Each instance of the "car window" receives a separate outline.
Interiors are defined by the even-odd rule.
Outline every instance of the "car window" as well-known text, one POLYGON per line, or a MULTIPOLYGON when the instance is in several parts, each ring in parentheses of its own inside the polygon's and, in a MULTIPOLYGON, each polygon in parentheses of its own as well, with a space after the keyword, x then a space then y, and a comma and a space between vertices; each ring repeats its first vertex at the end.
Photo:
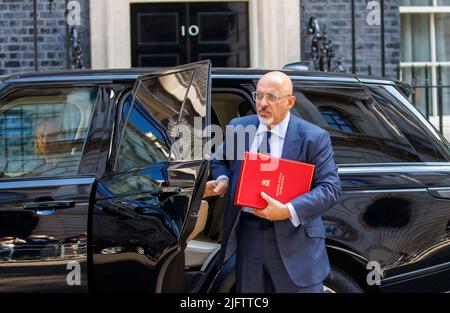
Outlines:
POLYGON ((0 178, 7 178, 27 176, 48 176, 77 174, 84 144, 90 124, 93 108, 98 92, 98 87, 80 87, 78 88, 57 88, 25 89, 12 92, 0 101, 0 178))
POLYGON ((128 100, 122 113, 129 117, 123 116, 126 120, 121 142, 120 142, 116 167, 116 171, 120 172, 143 167, 150 164, 168 161, 170 154, 170 139, 162 126, 159 126, 154 116, 143 106, 138 99, 130 109, 130 104, 128 100))
POLYGON ((421 122, 391 94, 382 86, 367 86, 368 91, 382 108, 392 119, 402 132, 408 139, 411 144, 419 154, 422 161, 425 162, 447 162, 446 154, 436 140, 425 131, 421 122))
POLYGON ((208 75, 206 69, 198 70, 189 69, 152 77, 150 75, 142 78, 124 103, 122 111, 122 120, 127 120, 120 131, 122 138, 118 148, 115 170, 120 172, 144 167, 155 163, 186 159, 203 159, 203 149, 206 139, 202 131, 206 125, 207 109, 207 90, 206 90, 208 75))
POLYGON ((421 160, 417 152, 394 122, 366 92, 363 88, 356 86, 309 86, 295 81, 294 86, 294 95, 298 98, 293 113, 319 126, 329 132, 332 140, 335 155, 335 159, 338 164, 390 163, 407 162, 420 162, 421 160))
POLYGON ((254 114, 254 111, 251 102, 242 95, 235 92, 229 91, 222 91, 218 92, 212 92, 212 108, 211 112, 212 114, 211 123, 220 126, 225 133, 226 126, 233 118, 245 116, 254 114))

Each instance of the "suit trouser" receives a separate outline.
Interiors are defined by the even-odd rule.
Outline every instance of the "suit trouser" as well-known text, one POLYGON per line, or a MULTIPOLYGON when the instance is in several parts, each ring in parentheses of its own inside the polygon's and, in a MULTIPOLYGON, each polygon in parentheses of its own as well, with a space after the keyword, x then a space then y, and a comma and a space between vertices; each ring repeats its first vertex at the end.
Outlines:
POLYGON ((237 235, 236 283, 236 291, 246 293, 280 292, 281 293, 318 293, 323 292, 323 283, 307 287, 300 287, 295 284, 290 277, 282 261, 278 248, 273 223, 261 219, 251 214, 242 212, 237 235))

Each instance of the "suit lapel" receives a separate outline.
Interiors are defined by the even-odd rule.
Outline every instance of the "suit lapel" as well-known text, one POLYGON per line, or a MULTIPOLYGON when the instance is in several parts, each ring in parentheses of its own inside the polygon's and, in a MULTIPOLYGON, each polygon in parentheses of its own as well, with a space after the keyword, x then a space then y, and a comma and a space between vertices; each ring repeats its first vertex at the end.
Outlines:
POLYGON ((300 133, 298 128, 299 126, 297 119, 292 113, 291 115, 286 133, 283 148, 282 155, 281 157, 285 159, 295 160, 299 160, 299 158, 304 138, 300 133))
MULTIPOLYGON (((246 131, 244 138, 244 152, 246 151, 250 151, 250 146, 252 142, 256 135, 256 132, 250 136, 246 131)), ((256 117, 255 119, 250 121, 246 124, 243 124, 244 127, 251 125, 255 125, 257 130, 259 126, 259 119, 256 117)), ((242 163, 242 159, 243 155, 240 156, 236 155, 236 157, 235 164, 236 168, 240 170, 242 163)), ((240 151, 238 150, 236 145, 239 141, 235 136, 234 141, 236 151, 240 151)))
MULTIPOLYGON (((253 132, 251 135, 251 136, 246 133, 245 138, 245 150, 243 151, 250 151, 251 145, 255 137, 256 137, 256 130, 254 134, 253 132)), ((255 129, 257 130, 259 126, 259 119, 257 119, 253 121, 246 125, 245 126, 253 125, 257 128, 255 129)))

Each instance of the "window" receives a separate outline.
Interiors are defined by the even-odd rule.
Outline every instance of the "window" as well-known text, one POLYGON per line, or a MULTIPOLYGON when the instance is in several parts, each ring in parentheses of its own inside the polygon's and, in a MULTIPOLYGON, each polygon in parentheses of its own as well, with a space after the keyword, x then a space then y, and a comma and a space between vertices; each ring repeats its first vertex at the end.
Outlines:
POLYGON ((433 4, 433 0, 401 0, 400 6, 430 6, 433 4))
POLYGON ((169 140, 163 129, 155 127, 155 119, 150 114, 142 105, 140 101, 137 100, 129 111, 129 105, 125 104, 124 115, 129 112, 119 149, 117 164, 117 171, 121 172, 127 170, 140 168, 146 165, 156 163, 168 161, 170 151, 169 144, 169 140))
POLYGON ((90 123, 94 104, 97 96, 98 88, 86 88, 55 88, 31 89, 16 91, 10 94, 0 101, 0 177, 7 178, 26 176, 48 176, 77 174, 84 144, 90 123))
POLYGON ((140 78, 124 105, 122 112, 122 120, 126 121, 124 126, 120 125, 119 130, 121 137, 118 149, 115 167, 115 171, 125 171, 144 167, 154 163, 184 160, 203 160, 203 148, 206 142, 206 136, 203 136, 203 128, 206 124, 207 112, 207 90, 209 76, 207 67, 199 67, 195 69, 188 68, 162 75, 151 76, 151 74, 140 78))
POLYGON ((238 91, 234 91, 231 89, 228 91, 214 92, 212 95, 212 124, 219 125, 225 131, 226 125, 234 118, 254 114, 254 111, 251 102, 247 99, 240 95, 238 91))
POLYGON ((411 112, 400 103, 399 99, 397 99, 383 87, 379 86, 367 86, 371 94, 382 108, 390 117, 402 132, 419 155, 422 161, 427 162, 447 162, 446 155, 448 155, 448 149, 445 142, 439 143, 439 141, 434 138, 425 131, 424 126, 411 112))
POLYGON ((427 116, 434 125, 438 127, 438 105, 439 93, 442 92, 443 114, 450 115, 450 6, 450 0, 402 0, 400 9, 401 17, 401 80, 411 83, 415 88, 415 93, 411 96, 413 102, 423 114, 427 116), (438 86, 442 88, 427 88, 427 86, 438 86))
POLYGON ((350 121, 342 114, 334 109, 329 109, 325 108, 321 110, 321 113, 325 120, 328 124, 331 127, 340 130, 348 132, 355 132, 357 131, 350 121))
POLYGON ((411 162, 421 162, 420 156, 394 122, 373 100, 361 87, 346 87, 328 86, 318 87, 314 86, 308 87, 302 82, 298 83, 294 82, 294 95, 298 98, 293 113, 314 124, 326 130, 330 133, 333 144, 333 148, 335 155, 335 161, 339 164, 388 163, 411 162))

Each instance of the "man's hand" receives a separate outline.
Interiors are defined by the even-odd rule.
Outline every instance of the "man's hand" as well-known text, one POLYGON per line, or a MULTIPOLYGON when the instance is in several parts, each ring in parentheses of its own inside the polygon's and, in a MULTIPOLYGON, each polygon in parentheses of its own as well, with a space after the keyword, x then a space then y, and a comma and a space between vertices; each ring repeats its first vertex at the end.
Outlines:
POLYGON ((204 197, 207 197, 220 195, 224 194, 228 187, 228 181, 225 179, 219 179, 221 180, 216 180, 208 181, 205 188, 204 197))
POLYGON ((290 218, 290 212, 287 206, 276 200, 272 198, 263 192, 261 192, 261 197, 266 201, 268 205, 264 210, 254 209, 254 214, 259 217, 267 219, 271 221, 279 221, 286 220, 290 218))

